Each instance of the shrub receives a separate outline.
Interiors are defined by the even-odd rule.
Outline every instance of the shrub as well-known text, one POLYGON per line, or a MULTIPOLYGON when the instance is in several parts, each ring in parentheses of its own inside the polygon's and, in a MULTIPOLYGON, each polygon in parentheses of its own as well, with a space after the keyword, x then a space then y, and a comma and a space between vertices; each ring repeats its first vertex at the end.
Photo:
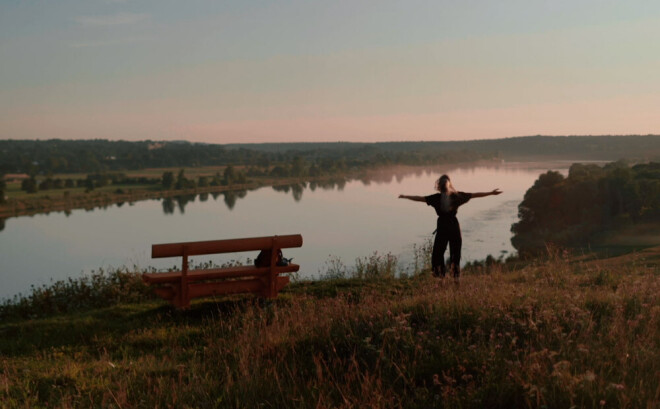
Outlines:
POLYGON ((125 271, 119 269, 108 272, 101 269, 97 272, 93 271, 88 275, 77 278, 71 278, 56 281, 51 284, 38 287, 33 286, 27 295, 19 294, 0 304, 0 320, 33 318, 47 316, 59 313, 75 311, 108 306, 128 302, 136 302, 151 298, 152 294, 151 288, 142 282, 141 273, 125 271))

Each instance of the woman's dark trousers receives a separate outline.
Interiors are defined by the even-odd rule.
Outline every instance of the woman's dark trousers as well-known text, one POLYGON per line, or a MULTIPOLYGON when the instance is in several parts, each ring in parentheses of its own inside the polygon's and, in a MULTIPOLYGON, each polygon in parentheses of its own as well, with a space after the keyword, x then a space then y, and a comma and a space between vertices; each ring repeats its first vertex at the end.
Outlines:
POLYGON ((432 263, 433 275, 444 277, 446 274, 446 269, 444 256, 448 243, 450 248, 450 266, 453 271, 453 276, 457 278, 460 274, 460 265, 462 241, 459 222, 455 217, 438 219, 437 228, 432 254, 432 263))

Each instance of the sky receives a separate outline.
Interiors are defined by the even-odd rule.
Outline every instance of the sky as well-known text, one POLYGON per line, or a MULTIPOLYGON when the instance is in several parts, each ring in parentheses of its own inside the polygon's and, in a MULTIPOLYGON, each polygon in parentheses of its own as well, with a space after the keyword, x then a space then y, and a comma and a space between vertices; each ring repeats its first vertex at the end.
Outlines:
POLYGON ((183 140, 214 143, 325 141, 398 141, 482 139, 532 135, 660 134, 660 2, 656 0, 432 0, 271 1, 227 0, 0 0, 0 139, 40 139, 183 140))

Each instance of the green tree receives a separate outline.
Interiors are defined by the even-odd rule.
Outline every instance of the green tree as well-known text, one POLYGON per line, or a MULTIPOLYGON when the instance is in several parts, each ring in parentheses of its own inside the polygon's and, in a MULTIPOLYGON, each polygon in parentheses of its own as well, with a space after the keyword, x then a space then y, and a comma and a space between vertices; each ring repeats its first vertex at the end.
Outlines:
POLYGON ((94 190, 95 186, 93 178, 90 178, 89 175, 87 179, 85 179, 84 185, 86 189, 86 192, 90 192, 90 191, 94 190))
POLYGON ((301 156, 297 155, 293 160, 291 163, 291 170, 290 172, 291 176, 297 177, 301 177, 306 176, 307 172, 307 165, 304 160, 301 156))
POLYGON ((38 187, 36 179, 34 176, 29 177, 31 178, 25 179, 21 182, 21 189, 27 192, 28 193, 36 193, 38 189, 38 187))
POLYGON ((204 176, 200 176, 198 179, 198 186, 203 187, 207 187, 209 186, 209 182, 208 177, 204 176))
POLYGON ((543 252, 547 242, 564 246, 586 246, 594 235, 605 230, 617 229, 627 224, 643 221, 660 222, 660 164, 653 163, 636 165, 632 168, 620 161, 608 164, 601 168, 590 165, 575 164, 571 167, 567 178, 556 172, 543 173, 526 193, 519 207, 519 221, 512 226, 512 244, 521 254, 543 252))
POLYGON ((270 175, 274 177, 285 177, 289 176, 289 170, 284 167, 280 165, 277 165, 270 171, 270 175))
POLYGON ((309 176, 313 177, 317 177, 321 175, 321 171, 319 167, 315 164, 312 164, 309 169, 309 176))
POLYGON ((238 171, 235 180, 235 182, 239 184, 243 184, 247 183, 248 180, 245 172, 243 171, 238 171))
POLYGON ((186 188, 187 180, 184 173, 184 169, 181 169, 178 174, 177 177, 175 187, 176 190, 183 189, 185 186, 186 188))
POLYGON ((162 178, 162 186, 166 189, 170 189, 174 183, 174 177, 173 172, 169 171, 163 173, 162 178))
POLYGON ((49 190, 53 188, 53 180, 49 177, 48 177, 40 183, 39 184, 38 186, 40 191, 49 190))
POLYGON ((5 176, 3 173, 0 173, 0 203, 4 203, 5 201, 5 191, 6 187, 5 176))
POLYGON ((211 178, 210 185, 213 186, 218 186, 222 184, 222 179, 218 171, 217 173, 211 178))
POLYGON ((236 179, 236 172, 233 166, 232 165, 228 165, 224 170, 223 174, 224 182, 225 185, 229 185, 233 184, 236 179))

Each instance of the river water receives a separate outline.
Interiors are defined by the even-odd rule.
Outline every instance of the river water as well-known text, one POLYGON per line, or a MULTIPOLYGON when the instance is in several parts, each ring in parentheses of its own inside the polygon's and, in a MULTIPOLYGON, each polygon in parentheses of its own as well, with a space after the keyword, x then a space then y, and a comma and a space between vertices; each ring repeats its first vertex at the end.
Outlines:
MULTIPOLYGON (((517 220, 517 207, 527 190, 541 173, 551 169, 566 173, 570 162, 539 162, 486 164, 454 167, 392 169, 370 174, 363 179, 276 187, 265 187, 250 191, 224 193, 126 203, 93 210, 78 210, 7 219, 0 235, 0 299, 29 291, 32 285, 39 286, 57 280, 84 275, 94 270, 124 267, 140 269, 150 267, 163 269, 180 264, 180 259, 150 259, 151 244, 301 233, 304 241, 302 249, 284 249, 284 256, 301 265, 300 278, 317 278, 339 264, 352 268, 357 257, 390 253, 398 258, 400 270, 405 271, 413 257, 413 247, 431 239, 436 217, 433 208, 421 203, 397 198, 398 194, 417 195, 432 195, 435 180, 443 173, 449 174, 455 187, 460 191, 479 192, 500 188, 504 194, 471 200, 458 210, 463 236, 463 262, 512 254, 510 226, 517 220)), ((197 262, 211 261, 218 263, 234 259, 242 261, 257 254, 244 253, 193 258, 197 262)))

